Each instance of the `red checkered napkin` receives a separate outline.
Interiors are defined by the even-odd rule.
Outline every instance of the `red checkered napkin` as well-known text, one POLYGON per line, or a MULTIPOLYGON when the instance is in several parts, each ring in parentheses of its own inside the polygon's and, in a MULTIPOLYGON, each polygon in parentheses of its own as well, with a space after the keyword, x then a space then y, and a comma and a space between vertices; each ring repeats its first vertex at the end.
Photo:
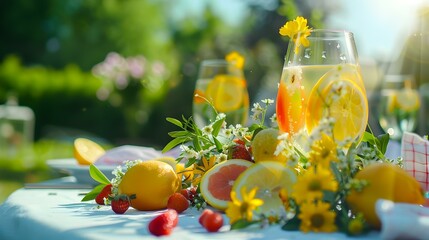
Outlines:
POLYGON ((404 132, 402 139, 402 149, 401 153, 405 170, 411 174, 421 185, 426 191, 429 191, 429 141, 428 141, 413 133, 404 132))

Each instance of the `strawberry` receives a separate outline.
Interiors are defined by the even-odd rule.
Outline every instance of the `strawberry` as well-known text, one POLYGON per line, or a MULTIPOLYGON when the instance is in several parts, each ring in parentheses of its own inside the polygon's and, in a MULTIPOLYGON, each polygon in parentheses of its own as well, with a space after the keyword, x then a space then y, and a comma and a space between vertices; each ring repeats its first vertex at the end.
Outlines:
POLYGON ((180 194, 181 194, 188 200, 190 200, 190 193, 188 189, 181 189, 180 194))
POLYGON ((237 144, 230 147, 228 153, 228 159, 240 159, 247 160, 253 162, 252 157, 245 145, 239 144, 237 144))
POLYGON ((183 195, 183 196, 190 201, 192 201, 194 198, 196 194, 196 188, 194 187, 189 187, 191 188, 183 189, 179 192, 183 195))
POLYGON ((204 221, 204 220, 207 216, 212 214, 214 213, 213 211, 209 209, 205 209, 201 214, 199 218, 199 222, 202 226, 204 221))
POLYGON ((171 234, 173 228, 177 226, 178 222, 178 216, 177 212, 173 209, 168 209, 167 211, 159 215, 153 219, 151 221, 148 226, 148 229, 150 233, 156 236, 160 236, 167 235, 171 234))
POLYGON ((189 200, 192 201, 193 201, 196 195, 197 195, 197 191, 196 187, 192 187, 188 189, 189 193, 189 200))
POLYGON ((128 196, 126 195, 120 195, 118 196, 117 196, 111 200, 111 207, 113 211, 117 214, 121 214, 125 213, 128 209, 130 205, 130 200, 128 196))
POLYGON ((186 210, 189 206, 189 202, 187 198, 180 193, 173 193, 169 198, 167 204, 167 208, 176 210, 179 214, 186 210))
POLYGON ((209 232, 217 232, 223 225, 223 218, 221 214, 219 213, 213 212, 212 214, 208 214, 207 216, 203 218, 203 222, 202 222, 205 229, 209 232))
POLYGON ((105 205, 104 198, 108 198, 111 193, 112 184, 107 184, 96 197, 95 200, 97 204, 101 205, 105 205))

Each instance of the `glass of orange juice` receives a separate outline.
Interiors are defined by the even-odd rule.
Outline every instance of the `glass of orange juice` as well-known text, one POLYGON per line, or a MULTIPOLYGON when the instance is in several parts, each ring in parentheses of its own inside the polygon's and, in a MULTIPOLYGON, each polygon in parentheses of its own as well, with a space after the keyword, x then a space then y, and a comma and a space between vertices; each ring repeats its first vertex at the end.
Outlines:
POLYGON ((225 113, 227 124, 240 124, 244 125, 247 123, 249 108, 249 97, 245 77, 242 69, 237 67, 232 63, 225 60, 217 59, 213 60, 204 60, 201 64, 194 92, 193 103, 193 117, 196 124, 201 128, 208 125, 215 120, 218 113, 225 113))
POLYGON ((331 119, 333 123, 332 134, 335 141, 342 141, 348 139, 356 140, 362 137, 367 125, 368 117, 368 103, 359 65, 353 34, 346 31, 323 30, 318 29, 312 30, 307 39, 309 44, 299 42, 303 40, 299 36, 289 43, 278 91, 276 107, 277 120, 281 131, 286 132, 293 136, 299 133, 311 134, 314 129, 321 129, 317 128, 323 120, 331 119))

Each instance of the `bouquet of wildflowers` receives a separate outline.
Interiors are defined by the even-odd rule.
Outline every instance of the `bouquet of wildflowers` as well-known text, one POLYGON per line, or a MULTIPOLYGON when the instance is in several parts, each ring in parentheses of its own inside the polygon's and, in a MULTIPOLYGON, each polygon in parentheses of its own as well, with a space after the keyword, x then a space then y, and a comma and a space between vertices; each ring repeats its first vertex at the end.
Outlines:
MULTIPOLYGON (((264 205, 263 200, 258 198, 257 189, 243 189, 242 199, 237 199, 236 192, 232 191, 230 203, 225 211, 232 224, 232 229, 236 229, 259 223, 260 227, 269 224, 282 224, 284 230, 294 230, 324 232, 342 231, 351 234, 363 233, 367 228, 364 218, 361 214, 353 214, 345 200, 349 189, 360 189, 366 186, 366 181, 359 181, 352 178, 357 171, 372 162, 383 161, 393 161, 383 157, 389 138, 387 134, 376 137, 367 131, 358 147, 358 142, 345 142, 340 145, 334 142, 332 138, 332 119, 325 119, 319 128, 306 138, 308 143, 304 146, 299 145, 286 133, 278 136, 278 142, 274 155, 286 155, 287 161, 283 167, 293 169, 297 172, 296 182, 292 186, 292 194, 288 195, 286 191, 278 191, 279 197, 283 201, 282 211, 278 211, 275 215, 260 210, 259 206, 264 205)), ((197 193, 192 203, 197 208, 207 207, 206 199, 201 195, 199 187, 204 174, 216 165, 229 160, 236 145, 243 144, 248 150, 255 135, 264 129, 269 129, 264 119, 268 108, 274 104, 274 100, 266 99, 254 104, 252 110, 255 123, 249 127, 228 125, 225 121, 225 115, 220 113, 211 124, 200 129, 195 124, 191 118, 179 120, 171 118, 166 119, 182 130, 169 133, 174 139, 164 148, 164 152, 178 145, 182 151, 178 161, 185 161, 186 172, 190 173, 187 178, 183 180, 184 187, 191 187, 196 188, 197 193)), ((271 125, 275 125, 276 115, 271 116, 271 125)))

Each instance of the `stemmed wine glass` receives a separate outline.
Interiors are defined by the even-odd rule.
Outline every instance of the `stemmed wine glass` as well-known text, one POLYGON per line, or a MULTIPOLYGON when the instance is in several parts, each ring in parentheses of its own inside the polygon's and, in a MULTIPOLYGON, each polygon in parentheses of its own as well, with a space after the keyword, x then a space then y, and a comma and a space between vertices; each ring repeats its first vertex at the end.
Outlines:
POLYGON ((247 121, 249 109, 249 99, 248 92, 243 70, 232 63, 225 60, 217 59, 211 60, 204 60, 201 64, 195 88, 193 102, 193 117, 197 126, 201 128, 208 125, 215 120, 217 114, 222 113, 226 114, 226 122, 229 124, 240 124, 245 125, 247 121))
POLYGON ((317 128, 323 120, 330 119, 334 120, 333 135, 335 141, 342 141, 348 139, 360 139, 365 131, 368 119, 368 103, 359 65, 353 34, 351 32, 315 29, 307 38, 308 44, 303 42, 300 36, 289 43, 278 91, 276 106, 277 119, 280 130, 293 136, 299 133, 311 134, 312 130, 317 128))
POLYGON ((407 131, 409 132, 414 131, 416 127, 420 103, 420 97, 415 85, 414 79, 412 75, 386 75, 382 84, 380 93, 379 116, 379 122, 384 131, 389 134, 392 139, 399 140, 402 138, 403 132, 407 131))

